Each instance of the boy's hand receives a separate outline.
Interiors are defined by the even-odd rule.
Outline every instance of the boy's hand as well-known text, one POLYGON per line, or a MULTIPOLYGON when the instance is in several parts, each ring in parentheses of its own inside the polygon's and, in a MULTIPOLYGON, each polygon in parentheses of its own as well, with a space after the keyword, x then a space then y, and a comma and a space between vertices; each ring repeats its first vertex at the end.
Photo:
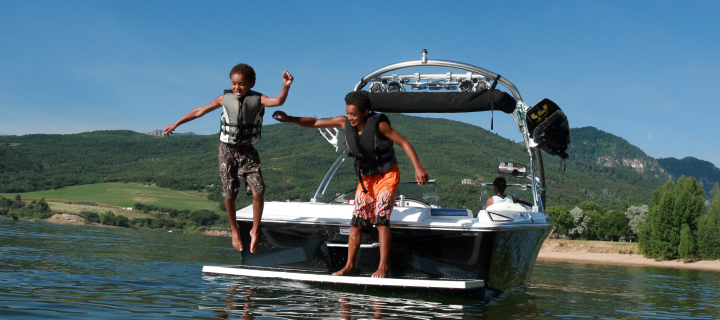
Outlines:
POLYGON ((294 79, 292 75, 286 70, 285 70, 282 77, 283 85, 286 86, 290 86, 292 83, 294 79))
POLYGON ((289 122, 291 117, 286 114, 285 112, 281 111, 275 111, 272 116, 275 120, 285 123, 285 122, 289 122))
POLYGON ((429 180, 429 176, 427 172, 424 169, 420 168, 415 170, 415 178, 417 182, 419 185, 423 185, 429 180))
POLYGON ((166 127, 163 132, 163 136, 167 136, 171 135, 176 128, 175 124, 171 124, 166 127))

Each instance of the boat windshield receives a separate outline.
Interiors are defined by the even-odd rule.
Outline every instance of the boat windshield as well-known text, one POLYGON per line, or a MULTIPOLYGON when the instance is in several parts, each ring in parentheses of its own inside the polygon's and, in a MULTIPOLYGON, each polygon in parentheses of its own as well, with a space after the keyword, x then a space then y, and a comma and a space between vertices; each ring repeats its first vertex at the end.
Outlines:
POLYGON ((435 179, 432 179, 424 185, 419 185, 415 180, 402 181, 398 187, 398 191, 396 195, 398 199, 402 197, 405 200, 423 200, 418 202, 429 204, 431 207, 440 208, 442 205, 436 181, 435 179))
MULTIPOLYGON (((515 202, 531 207, 533 200, 532 188, 527 178, 510 178, 506 177, 507 181, 507 187, 504 193, 509 196, 511 196, 516 200, 515 202)), ((487 199, 495 195, 493 189, 492 182, 482 182, 477 184, 482 188, 481 205, 484 210, 486 206, 487 199)))
MULTIPOLYGON (((442 207, 441 199, 438 190, 437 184, 435 179, 431 179, 424 185, 418 185, 416 181, 413 180, 401 181, 396 196, 396 200, 403 200, 421 204, 428 205, 434 208, 438 208, 442 207)), ((337 194, 335 198, 331 199, 328 203, 352 204, 355 196, 356 186, 341 193, 337 194)))

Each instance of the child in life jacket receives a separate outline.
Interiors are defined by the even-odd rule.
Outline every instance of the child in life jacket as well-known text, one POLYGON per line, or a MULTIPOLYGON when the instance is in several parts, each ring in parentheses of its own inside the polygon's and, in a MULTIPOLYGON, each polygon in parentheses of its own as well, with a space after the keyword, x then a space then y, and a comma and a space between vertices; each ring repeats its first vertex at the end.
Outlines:
POLYGON ((265 107, 274 107, 283 105, 287 97, 290 86, 293 81, 293 77, 288 71, 284 71, 282 78, 282 88, 278 97, 272 98, 251 90, 255 86, 256 75, 254 69, 246 64, 238 64, 230 71, 231 88, 208 104, 195 108, 174 123, 167 126, 163 131, 163 135, 170 135, 179 125, 195 119, 221 107, 223 111, 221 118, 220 141, 218 159, 226 210, 229 218, 232 231, 232 246, 237 250, 242 251, 243 247, 236 218, 236 199, 239 191, 241 179, 245 179, 245 190, 247 194, 253 196, 253 226, 250 232, 250 253, 257 252, 259 226, 262 215, 264 204, 265 185, 260 168, 260 159, 257 151, 253 146, 260 138, 265 107))
POLYGON ((359 181, 355 197, 355 209, 353 213, 348 248, 347 265, 332 275, 354 275, 355 256, 360 245, 363 228, 367 230, 373 225, 377 226, 380 248, 380 262, 377 270, 371 277, 386 277, 388 270, 388 258, 391 240, 390 219, 400 178, 399 171, 393 148, 393 143, 401 146, 413 164, 415 171, 415 179, 419 185, 428 182, 428 174, 422 167, 412 146, 402 135, 392 128, 386 115, 369 112, 371 103, 367 95, 361 92, 351 92, 345 97, 346 115, 328 119, 320 119, 288 116, 283 111, 276 111, 272 117, 278 121, 295 123, 300 126, 310 128, 327 128, 342 127, 346 133, 346 141, 355 160, 359 181))

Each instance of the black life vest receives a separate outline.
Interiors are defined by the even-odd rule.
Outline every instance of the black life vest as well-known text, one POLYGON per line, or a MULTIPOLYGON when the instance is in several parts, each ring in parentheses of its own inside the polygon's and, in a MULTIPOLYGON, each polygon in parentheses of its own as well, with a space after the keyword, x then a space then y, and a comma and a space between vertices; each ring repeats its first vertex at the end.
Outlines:
POLYGON ((373 112, 368 115, 362 135, 358 135, 357 128, 352 126, 349 120, 346 120, 346 142, 355 160, 356 171, 367 177, 377 173, 383 174, 391 170, 393 166, 397 163, 393 146, 393 142, 389 139, 382 139, 377 136, 379 122, 390 122, 386 115, 373 112))
POLYGON ((262 94, 251 90, 248 95, 239 100, 232 92, 232 90, 224 90, 223 103, 223 111, 221 118, 220 140, 225 143, 233 145, 240 143, 247 145, 251 145, 260 140, 263 118, 265 110, 260 101, 262 94))

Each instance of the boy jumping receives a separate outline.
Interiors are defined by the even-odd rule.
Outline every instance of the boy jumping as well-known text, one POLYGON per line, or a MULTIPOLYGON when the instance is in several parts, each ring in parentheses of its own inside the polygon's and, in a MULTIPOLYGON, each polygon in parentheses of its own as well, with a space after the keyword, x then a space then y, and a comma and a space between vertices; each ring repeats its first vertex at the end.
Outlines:
POLYGON ((392 128, 386 115, 369 112, 371 102, 367 95, 361 92, 351 92, 345 98, 347 115, 328 119, 318 119, 307 117, 293 117, 277 110, 272 117, 278 121, 295 123, 300 126, 310 128, 329 128, 342 127, 346 133, 346 141, 354 157, 359 179, 355 197, 355 208, 351 222, 351 228, 348 245, 348 258, 345 267, 332 275, 354 275, 355 256, 361 242, 361 231, 368 230, 373 225, 377 225, 380 247, 380 260, 378 270, 371 276, 378 278, 386 277, 388 270, 388 258, 391 240, 390 225, 390 217, 395 201, 395 197, 400 180, 400 176, 393 148, 393 142, 401 146, 413 164, 415 171, 415 178, 418 184, 425 184, 428 180, 428 175, 422 167, 412 146, 402 135, 392 128))
POLYGON ((226 209, 232 230, 232 245, 236 250, 243 251, 243 246, 239 234, 239 230, 236 218, 236 201, 241 179, 245 178, 245 185, 246 193, 253 196, 253 226, 250 232, 251 241, 250 246, 250 253, 257 252, 259 226, 264 206, 265 186, 260 168, 260 159, 257 150, 252 146, 261 138, 261 130, 264 113, 264 107, 274 107, 283 105, 287 97, 290 86, 293 81, 293 77, 288 71, 284 71, 282 78, 283 85, 280 93, 276 98, 271 98, 251 90, 255 86, 256 74, 252 67, 246 64, 239 64, 232 68, 230 75, 232 89, 225 92, 206 105, 195 108, 176 122, 167 126, 163 131, 163 135, 170 135, 180 125, 200 117, 223 106, 223 112, 221 118, 220 141, 218 158, 226 209))

